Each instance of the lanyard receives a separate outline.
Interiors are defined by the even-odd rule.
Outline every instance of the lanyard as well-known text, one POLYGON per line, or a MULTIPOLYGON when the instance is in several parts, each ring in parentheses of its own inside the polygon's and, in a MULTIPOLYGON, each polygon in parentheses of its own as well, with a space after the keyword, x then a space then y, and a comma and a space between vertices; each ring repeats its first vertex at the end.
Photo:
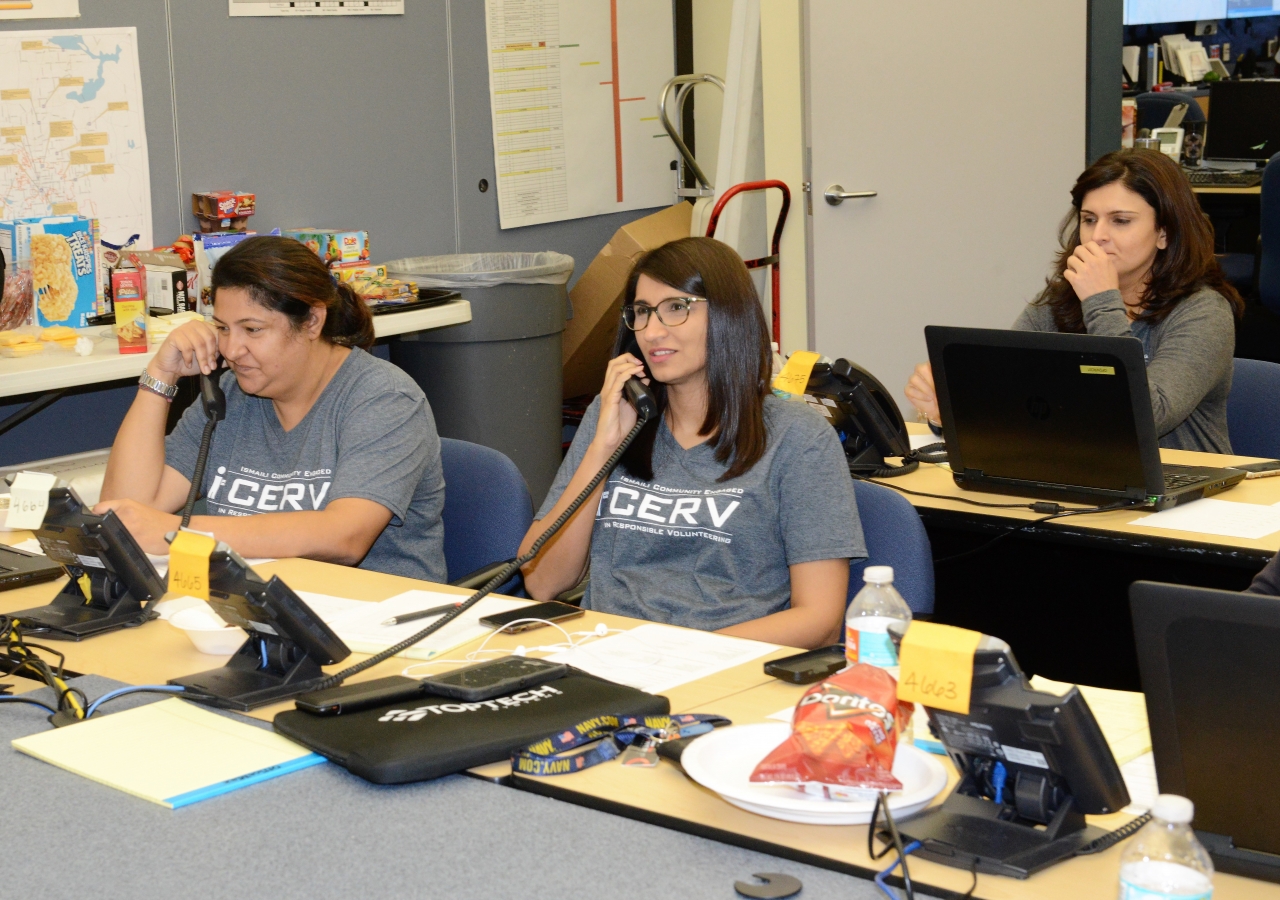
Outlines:
POLYGON ((699 714, 681 714, 640 717, 605 715, 590 719, 514 753, 512 758, 513 768, 522 775, 547 776, 576 772, 615 758, 638 738, 643 737, 658 743, 705 733, 718 726, 732 723, 722 716, 699 714), (574 754, 558 755, 564 752, 591 743, 596 745, 574 754))

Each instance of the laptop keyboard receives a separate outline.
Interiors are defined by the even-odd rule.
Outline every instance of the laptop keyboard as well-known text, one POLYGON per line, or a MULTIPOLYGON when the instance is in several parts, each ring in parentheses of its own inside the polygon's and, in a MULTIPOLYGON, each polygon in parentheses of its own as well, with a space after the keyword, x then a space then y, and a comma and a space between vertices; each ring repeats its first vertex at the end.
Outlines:
POLYGON ((1194 485, 1203 482, 1211 480, 1209 476, 1198 474, 1184 474, 1164 473, 1164 485, 1166 490, 1178 489, 1194 485))
POLYGON ((1194 186, 1252 187, 1261 184, 1262 176, 1261 171, 1230 171, 1208 170, 1192 170, 1187 172, 1190 183, 1194 186))

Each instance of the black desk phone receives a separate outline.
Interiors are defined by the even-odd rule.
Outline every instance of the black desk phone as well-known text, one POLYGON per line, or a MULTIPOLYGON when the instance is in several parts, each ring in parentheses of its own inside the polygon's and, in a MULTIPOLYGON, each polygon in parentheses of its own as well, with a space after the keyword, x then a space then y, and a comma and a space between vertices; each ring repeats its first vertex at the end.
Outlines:
POLYGON ((814 365, 806 389, 806 401, 825 416, 836 431, 845 450, 851 472, 862 475, 906 474, 898 471, 910 464, 912 452, 904 421, 896 403, 882 384, 870 373, 845 359, 838 359, 829 364, 820 362, 814 365), (902 457, 906 463, 902 467, 886 466, 886 457, 902 457))

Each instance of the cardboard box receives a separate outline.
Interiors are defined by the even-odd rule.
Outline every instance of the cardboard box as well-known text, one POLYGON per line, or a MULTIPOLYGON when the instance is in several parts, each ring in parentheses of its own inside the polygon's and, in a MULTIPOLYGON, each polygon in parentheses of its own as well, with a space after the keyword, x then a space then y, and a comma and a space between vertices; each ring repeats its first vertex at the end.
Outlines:
POLYGON ((45 327, 56 325, 86 328, 88 318, 97 314, 98 288, 96 281, 95 221, 85 216, 57 216, 0 221, 0 248, 6 259, 31 269, 38 325, 45 327))
POLYGON ((369 240, 367 231, 340 231, 331 229, 309 228, 284 229, 283 235, 295 239, 307 246, 328 264, 353 262, 369 260, 369 240))
POLYGON ((116 319, 115 330, 118 340, 118 349, 121 354, 148 352, 148 341, 146 329, 147 309, 144 297, 143 274, 136 270, 118 270, 112 273, 112 290, 116 319))
POLYGON ((149 309, 176 312, 195 311, 195 303, 188 290, 188 274, 181 258, 176 253, 160 251, 137 251, 129 254, 130 261, 143 274, 143 297, 149 309))
POLYGON ((228 231, 235 232, 244 231, 247 227, 248 218, 254 214, 256 207, 256 194, 239 191, 210 191, 192 194, 192 211, 203 231, 210 232, 228 231))
POLYGON ((685 201, 676 205, 630 223, 619 229, 586 269, 569 294, 573 316, 568 322, 563 336, 564 398, 599 393, 619 324, 626 283, 638 256, 667 242, 689 236, 692 206, 685 201))

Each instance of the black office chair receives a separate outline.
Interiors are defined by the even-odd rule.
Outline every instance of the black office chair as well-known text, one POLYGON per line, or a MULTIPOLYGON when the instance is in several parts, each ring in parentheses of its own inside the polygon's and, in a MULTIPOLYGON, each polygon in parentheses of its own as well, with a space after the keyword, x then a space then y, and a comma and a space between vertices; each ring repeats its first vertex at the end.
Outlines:
POLYGON ((1151 129, 1163 127, 1170 113, 1177 105, 1185 103, 1188 107, 1182 123, 1206 122, 1206 116, 1193 96, 1176 92, 1146 92, 1135 97, 1137 112, 1137 129, 1151 129))

